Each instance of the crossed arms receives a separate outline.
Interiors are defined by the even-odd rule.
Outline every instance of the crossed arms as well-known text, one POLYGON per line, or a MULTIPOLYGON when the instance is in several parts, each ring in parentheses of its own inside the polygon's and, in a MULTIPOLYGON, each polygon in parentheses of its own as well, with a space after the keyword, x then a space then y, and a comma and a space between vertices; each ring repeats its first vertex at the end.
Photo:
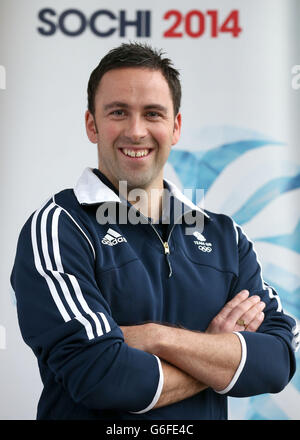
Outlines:
POLYGON ((263 321, 264 315, 262 311, 266 304, 256 295, 249 297, 249 291, 243 290, 227 303, 211 322, 205 333, 201 333, 153 323, 135 326, 121 327, 126 343, 132 347, 154 354, 161 359, 164 381, 161 395, 154 408, 165 406, 192 396, 210 386, 217 391, 222 391, 228 386, 235 374, 241 361, 242 353, 241 343, 237 334, 233 333, 245 329, 236 322, 240 319, 247 323, 247 331, 255 332, 263 321))

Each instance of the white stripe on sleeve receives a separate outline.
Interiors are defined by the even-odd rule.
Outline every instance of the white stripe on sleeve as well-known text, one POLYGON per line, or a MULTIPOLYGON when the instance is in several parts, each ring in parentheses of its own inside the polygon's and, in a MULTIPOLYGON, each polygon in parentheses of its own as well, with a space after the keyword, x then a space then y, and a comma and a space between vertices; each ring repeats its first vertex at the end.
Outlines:
POLYGON ((76 305, 73 299, 66 283, 60 272, 59 272, 53 268, 49 253, 48 247, 47 228, 47 218, 49 213, 52 209, 59 210, 58 214, 54 218, 54 225, 51 226, 52 238, 55 244, 55 250, 54 254, 55 260, 56 265, 62 269, 61 261, 58 242, 58 235, 56 235, 58 232, 58 221, 61 211, 58 207, 57 209, 55 204, 51 203, 43 213, 41 223, 41 230, 42 250, 46 265, 46 269, 50 271, 56 280, 58 281, 64 296, 69 306, 73 313, 75 318, 84 325, 89 340, 94 338, 93 330, 91 325, 89 321, 81 314, 76 305))
POLYGON ((106 333, 110 332, 111 330, 111 328, 107 319, 104 313, 100 312, 98 312, 102 319, 105 327, 106 333))
MULTIPOLYGON (((80 286, 76 277, 70 274, 66 274, 68 277, 71 283, 78 301, 85 313, 89 315, 93 320, 95 324, 96 328, 97 336, 102 336, 103 334, 101 323, 98 317, 89 307, 82 293, 80 286)), ((60 272, 64 273, 64 269, 62 264, 60 250, 59 246, 58 229, 58 220, 62 209, 56 205, 52 205, 56 207, 56 210, 53 215, 52 224, 52 236, 53 246, 55 261, 57 268, 60 272), (59 213, 56 215, 54 214, 59 213)), ((88 325, 89 321, 85 318, 82 315, 74 303, 72 306, 72 311, 74 312, 76 319, 80 320, 84 325, 88 327, 88 333, 89 339, 93 339, 94 337, 92 330, 88 325)), ((62 277, 60 278, 64 281, 62 277)))
MULTIPOLYGON (((61 315, 66 322, 72 320, 64 305, 61 296, 54 283, 51 275, 58 281, 65 300, 73 313, 75 319, 79 321, 84 327, 86 331, 89 340, 94 339, 95 335, 91 323, 82 313, 78 307, 80 305, 85 313, 90 316, 95 324, 97 336, 102 336, 103 332, 100 318, 89 307, 83 295, 79 284, 75 276, 64 272, 61 257, 58 232, 59 218, 62 211, 66 212, 64 209, 54 203, 50 203, 44 210, 46 204, 34 214, 31 227, 31 234, 35 265, 37 270, 45 279, 47 283, 53 299, 61 315), (41 212, 41 223, 40 227, 41 239, 41 254, 44 258, 46 269, 50 274, 45 271, 42 266, 37 237, 37 219, 41 212), (51 221, 51 235, 48 239, 47 228, 47 224, 49 217, 49 213, 54 209, 51 221), (68 277, 76 295, 74 299, 62 274, 68 277), (54 269, 49 252, 50 239, 52 241, 53 253, 55 263, 57 270, 54 269), (75 300, 79 302, 77 307, 75 300)), ((110 327, 106 318, 103 321, 107 332, 110 327)), ((72 217, 68 214, 71 219, 72 217)))
POLYGON ((33 216, 31 224, 31 235, 33 251, 35 266, 38 272, 46 281, 53 299, 59 311, 65 322, 69 321, 71 319, 64 306, 60 298, 56 289, 53 281, 45 271, 43 270, 38 249, 37 240, 37 218, 40 212, 44 207, 44 206, 39 210, 37 210, 33 216))
POLYGON ((96 258, 96 255, 95 250, 90 240, 87 235, 79 225, 69 213, 68 211, 59 205, 55 202, 55 197, 53 196, 52 198, 53 202, 55 205, 66 213, 72 221, 77 227, 81 232, 87 241, 92 251, 94 259, 96 258))

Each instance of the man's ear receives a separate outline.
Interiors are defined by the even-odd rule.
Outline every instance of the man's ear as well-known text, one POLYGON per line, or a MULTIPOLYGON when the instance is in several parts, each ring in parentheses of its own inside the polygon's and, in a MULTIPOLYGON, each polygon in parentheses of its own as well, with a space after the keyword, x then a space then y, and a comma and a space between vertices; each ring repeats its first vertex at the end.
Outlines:
POLYGON ((181 113, 178 113, 176 117, 175 117, 173 133, 172 141, 172 145, 175 145, 179 140, 181 132, 181 126, 182 122, 181 117, 181 113))
POLYGON ((85 120, 86 132, 89 139, 92 143, 97 143, 98 141, 98 132, 94 117, 90 111, 88 109, 85 114, 85 120))

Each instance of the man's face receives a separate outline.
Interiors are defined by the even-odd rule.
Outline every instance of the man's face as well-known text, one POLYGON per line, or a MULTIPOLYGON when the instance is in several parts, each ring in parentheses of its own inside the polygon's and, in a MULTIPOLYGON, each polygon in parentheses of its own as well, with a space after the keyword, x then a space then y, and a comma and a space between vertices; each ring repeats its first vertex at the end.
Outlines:
POLYGON ((129 188, 161 188, 163 184, 163 168, 168 158, 171 146, 178 142, 180 134, 181 122, 181 114, 174 116, 173 103, 168 84, 160 71, 141 68, 121 68, 106 72, 100 81, 95 98, 95 120, 89 111, 86 112, 86 126, 89 139, 98 145, 99 170, 118 188, 119 181, 126 180, 129 188))

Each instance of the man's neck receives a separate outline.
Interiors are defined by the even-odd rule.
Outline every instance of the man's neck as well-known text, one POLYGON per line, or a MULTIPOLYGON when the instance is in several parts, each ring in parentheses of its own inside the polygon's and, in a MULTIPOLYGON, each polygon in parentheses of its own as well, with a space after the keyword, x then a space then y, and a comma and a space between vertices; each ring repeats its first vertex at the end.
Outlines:
POLYGON ((163 185, 158 188, 153 187, 145 189, 133 189, 128 192, 127 196, 127 200, 139 211, 145 216, 152 219, 152 222, 157 222, 161 216, 162 211, 163 197, 164 190, 163 185))
POLYGON ((95 169, 96 173, 101 180, 106 184, 118 195, 130 203, 139 211, 145 216, 152 219, 152 222, 157 222, 161 216, 164 196, 164 191, 168 191, 164 187, 164 182, 162 178, 157 182, 148 187, 140 188, 134 188, 128 187, 127 182, 120 182, 117 188, 106 176, 105 174, 98 169, 95 169))

